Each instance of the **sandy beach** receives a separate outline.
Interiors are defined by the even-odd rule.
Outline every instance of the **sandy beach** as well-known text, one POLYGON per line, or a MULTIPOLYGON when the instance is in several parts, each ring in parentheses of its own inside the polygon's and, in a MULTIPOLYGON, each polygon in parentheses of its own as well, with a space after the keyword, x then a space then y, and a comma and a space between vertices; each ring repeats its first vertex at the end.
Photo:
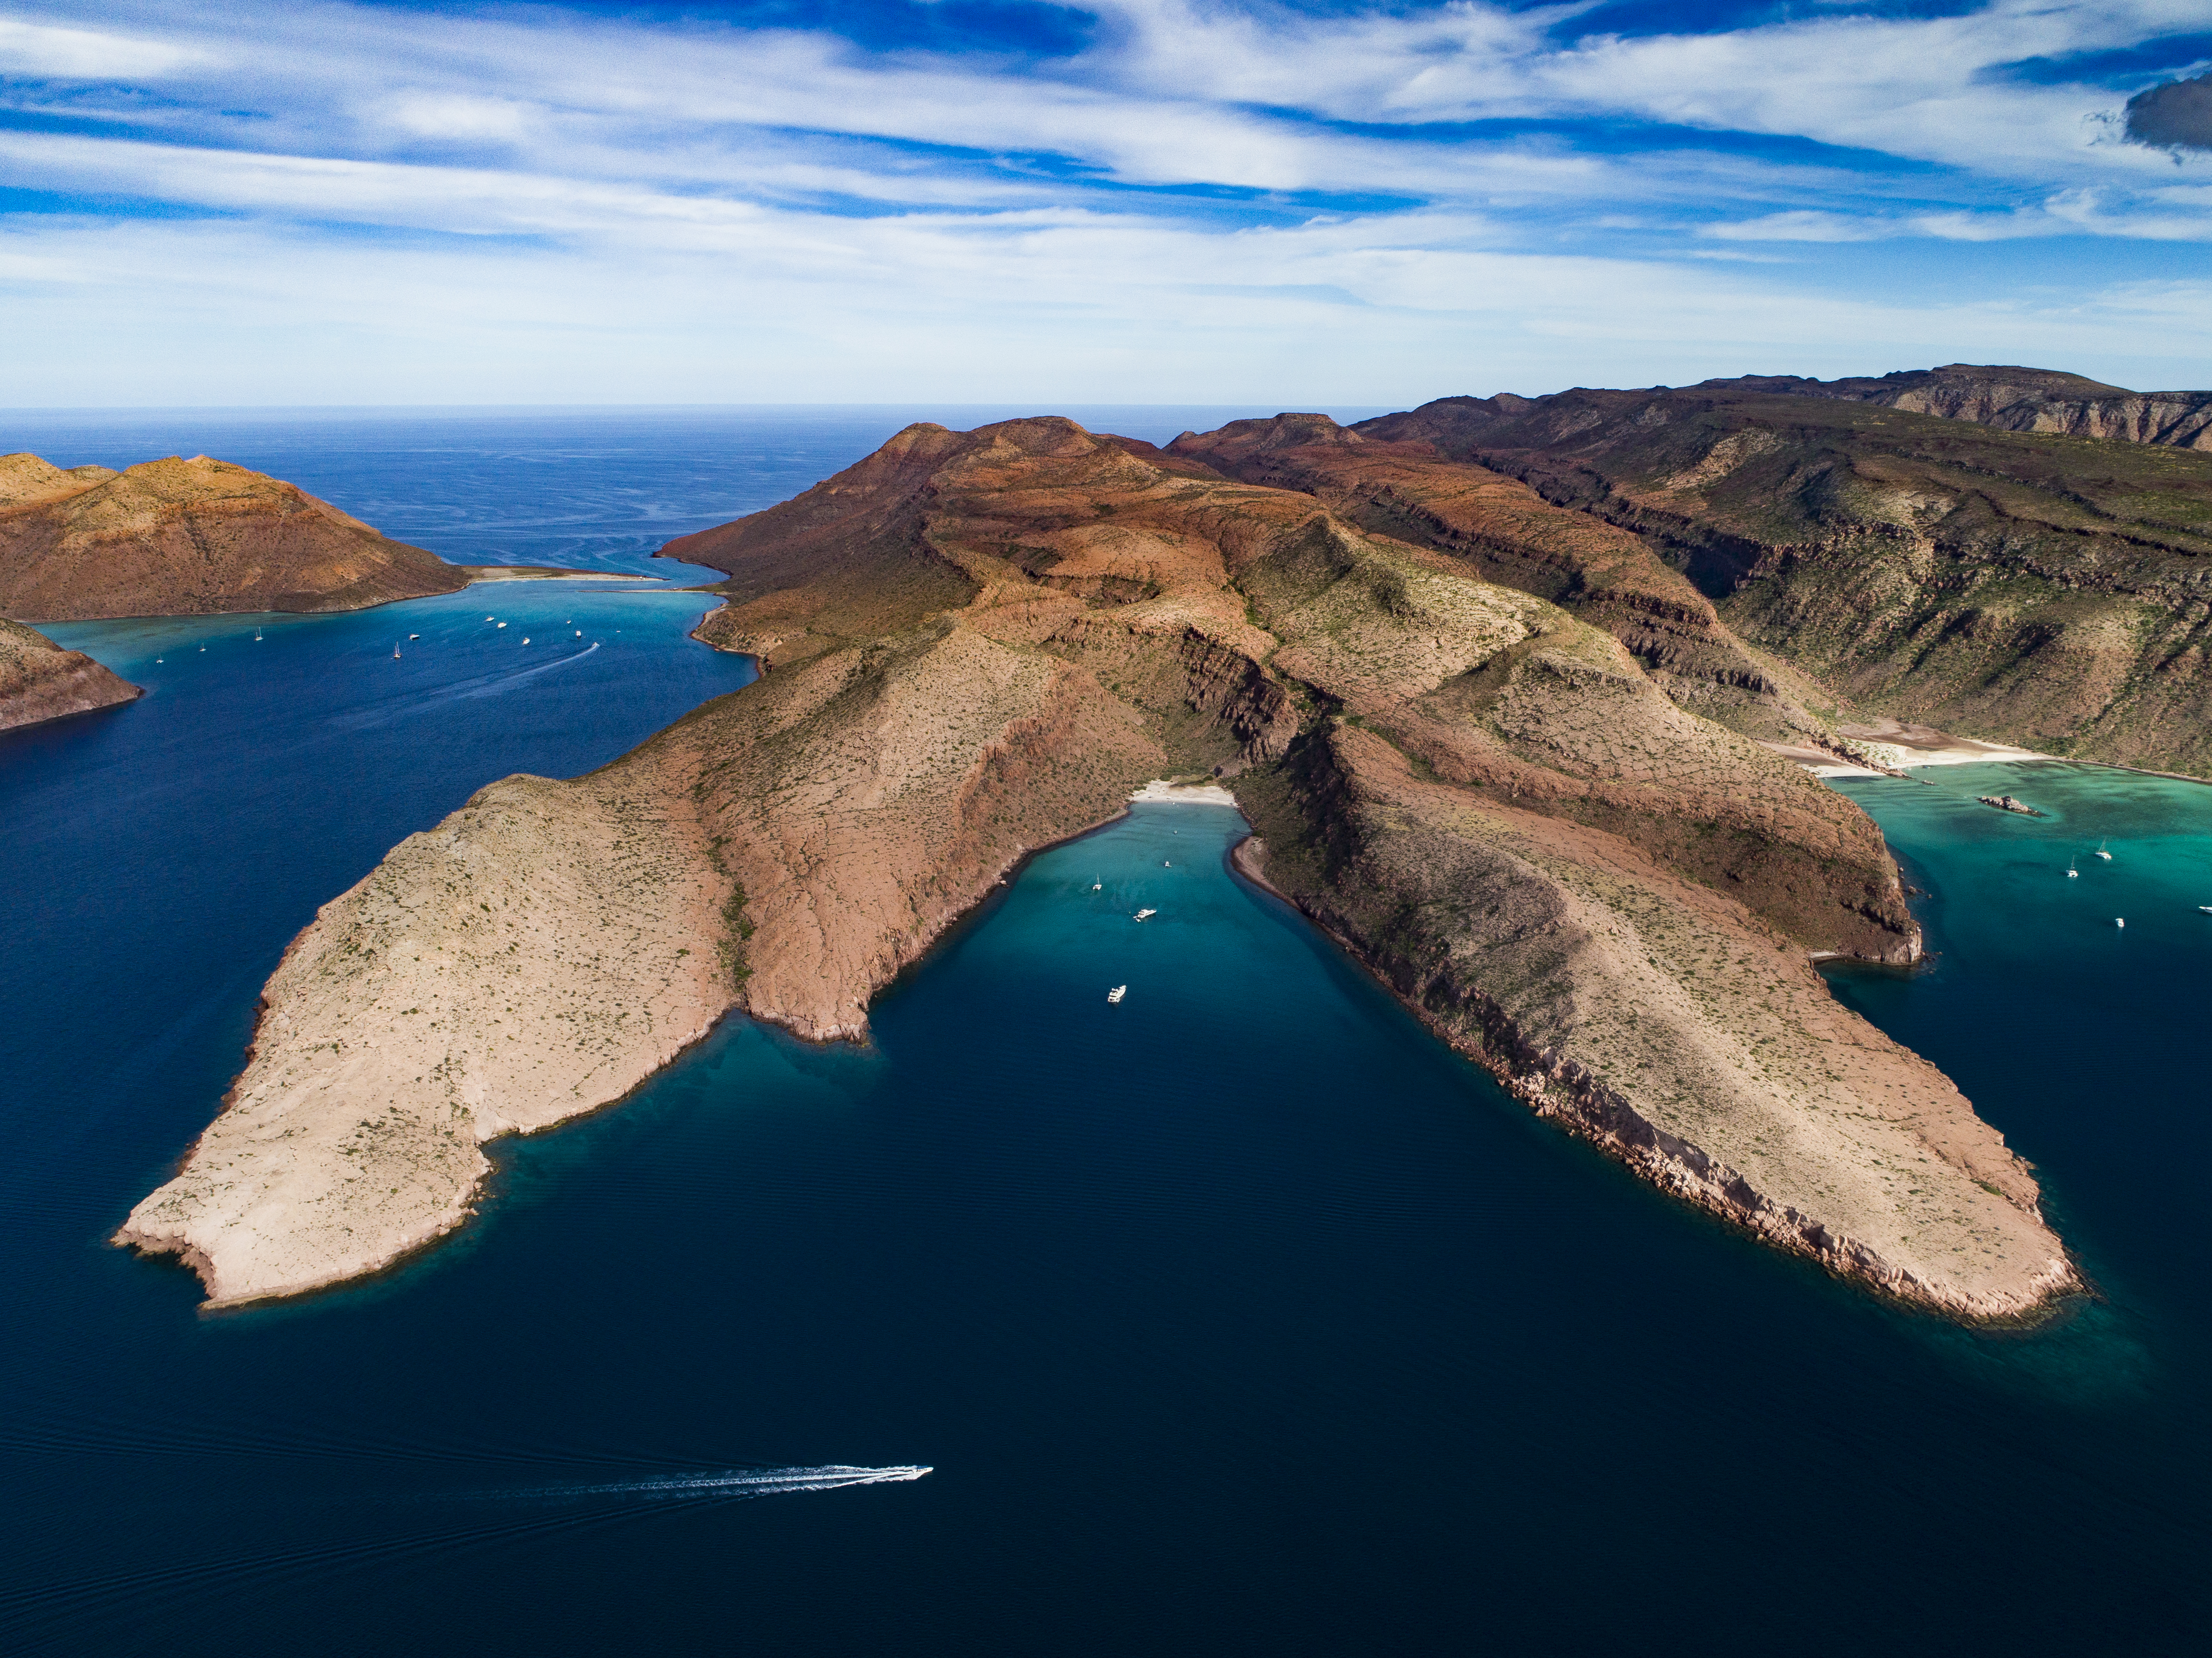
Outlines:
POLYGON ((1132 802, 1225 805, 1233 808, 1237 805, 1235 797, 1226 789, 1216 784, 1178 784, 1162 780, 1153 780, 1128 797, 1132 802))
POLYGON ((1871 724, 1838 726, 1837 733, 1866 750, 1874 764, 1854 764, 1831 752, 1807 745, 1766 742, 1760 745, 1809 769, 1819 777, 1878 776, 1931 766, 2057 760, 2059 756, 2002 744, 1985 742, 1885 718, 1871 724))

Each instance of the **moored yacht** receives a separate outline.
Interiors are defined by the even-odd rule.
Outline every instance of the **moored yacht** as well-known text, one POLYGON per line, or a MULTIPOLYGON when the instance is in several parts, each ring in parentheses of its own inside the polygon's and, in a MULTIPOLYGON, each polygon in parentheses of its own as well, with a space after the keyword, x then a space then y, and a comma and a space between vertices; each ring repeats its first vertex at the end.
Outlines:
POLYGON ((1124 984, 1111 988, 1108 993, 1107 999, 1110 1005, 1118 1005, 1123 999, 1128 987, 1124 984))

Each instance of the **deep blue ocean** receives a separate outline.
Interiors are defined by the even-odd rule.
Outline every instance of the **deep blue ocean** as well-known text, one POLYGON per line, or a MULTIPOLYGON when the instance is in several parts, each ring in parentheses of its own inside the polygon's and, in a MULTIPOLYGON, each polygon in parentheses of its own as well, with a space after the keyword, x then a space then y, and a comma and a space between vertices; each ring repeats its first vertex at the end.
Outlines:
MULTIPOLYGON (((685 636, 708 600, 620 581, 503 585, 349 616, 76 624, 49 630, 150 689, 139 702, 0 739, 0 1652, 83 1654, 1767 1652, 2055 1653, 2198 1650, 2212 1576, 2211 1095, 2202 1077, 2212 920, 2212 789, 2069 765, 1955 768, 1842 786, 1881 820, 1917 886, 1936 962, 1923 973, 1838 972, 1837 993, 1945 1068, 2028 1158, 2100 1294, 2030 1332, 1981 1333, 1896 1310, 1701 1218, 1532 1117, 1432 1039, 1301 920, 1225 867, 1242 823, 1228 809, 1157 805, 1037 859, 877 1003, 872 1046, 813 1049, 738 1017, 616 1109, 494 1151, 500 1171, 475 1223, 391 1274, 295 1303, 210 1316, 189 1274, 103 1242, 209 1120, 240 1062, 260 983, 315 908, 495 776, 592 768, 750 673, 685 636), (778 1469, 927 1465, 913 1482, 769 1492, 778 1469), (2051 812, 2029 821, 1972 804, 1996 786, 2051 812)), ((443 556, 702 579, 643 556, 665 539, 793 494, 921 416, 965 426, 1009 410, 0 416, 0 448, 112 464, 200 450, 274 472, 443 556)), ((1070 410, 1148 439, 1258 410, 1070 410)))

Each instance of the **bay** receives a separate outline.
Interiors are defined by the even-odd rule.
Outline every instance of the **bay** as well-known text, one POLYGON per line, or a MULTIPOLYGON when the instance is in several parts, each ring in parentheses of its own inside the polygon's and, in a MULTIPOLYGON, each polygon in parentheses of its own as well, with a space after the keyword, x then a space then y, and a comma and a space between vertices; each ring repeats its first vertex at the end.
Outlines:
MULTIPOLYGON (((668 1650, 1214 1652, 1752 1647, 2180 1650, 2204 1613, 2207 1337, 2203 1090, 2191 1065, 2212 930, 2212 817, 2200 786, 2073 766, 2008 768, 1998 780, 2053 815, 2019 820, 1972 805, 1991 768, 1843 786, 1881 821, 1918 885, 1936 963, 1923 974, 1838 973, 1837 993, 1943 1066, 2030 1158, 2102 1295, 2031 1332, 1982 1333, 1897 1311, 1690 1213, 1531 1117, 1445 1050, 1297 917, 1225 867, 1242 823, 1226 809, 1156 805, 1036 859, 878 1001, 869 1046, 814 1048, 738 1018, 616 1109, 496 1151, 500 1172, 471 1227, 388 1275, 294 1303, 208 1316, 189 1276, 102 1241, 205 1123, 240 1062, 258 987, 293 932, 398 840, 509 770, 568 775, 601 763, 750 671, 686 637, 707 601, 679 592, 505 583, 349 616, 85 624, 54 631, 151 689, 141 703, 0 738, 0 1237, 9 1272, 0 1380, 0 1639, 10 1652, 668 1650), (919 1480, 761 1496, 755 1473, 830 1466, 932 1468, 919 1480)), ((15 417, 8 440, 64 463, 204 450, 272 471, 443 555, 682 575, 641 556, 666 537, 777 500, 866 452, 912 410, 458 416, 15 417)), ((1168 410, 1085 422, 1164 438, 1222 411, 1168 410)))

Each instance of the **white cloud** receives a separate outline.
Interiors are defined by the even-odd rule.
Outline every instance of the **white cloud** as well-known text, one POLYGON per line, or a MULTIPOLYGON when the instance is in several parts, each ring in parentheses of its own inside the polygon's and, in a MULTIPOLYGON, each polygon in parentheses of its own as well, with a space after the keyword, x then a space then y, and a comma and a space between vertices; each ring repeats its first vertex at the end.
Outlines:
POLYGON ((94 30, 51 26, 0 16, 0 70, 23 76, 66 80, 127 81, 158 80, 185 68, 215 64, 221 59, 198 47, 94 30))
MULTIPOLYGON (((0 386, 9 401, 956 396, 1394 401, 1460 386, 1643 382, 1757 367, 1853 372, 1984 354, 2121 374, 2150 304, 2165 356, 2212 379, 2212 328, 2203 292, 2088 286, 2058 301, 1954 307, 1840 295, 1805 245, 1916 237, 1929 246, 2063 235, 2151 243, 2212 238, 2212 203, 2165 158, 2095 140, 2094 114, 2119 101, 2100 88, 2018 82, 2005 64, 2110 48, 2201 22, 2202 0, 1999 0, 1955 18, 1814 17, 1701 36, 1569 38, 1577 7, 1516 12, 1475 1, 1341 18, 1201 0, 1105 0, 1094 46, 1042 65, 864 52, 827 34, 513 10, 450 15, 240 0, 220 15, 171 0, 49 0, 37 18, 0 24, 16 106, 73 117, 68 131, 0 129, 0 168, 17 187, 216 216, 196 222, 24 214, 0 222, 0 285, 13 335, 0 386), (1753 143, 1577 147, 1579 118, 1797 138, 1887 153, 1873 170, 1753 143), (1534 118, 1545 131, 1474 138, 1437 124, 1534 118)), ((2045 291, 2026 260, 1994 293, 2045 291)))

